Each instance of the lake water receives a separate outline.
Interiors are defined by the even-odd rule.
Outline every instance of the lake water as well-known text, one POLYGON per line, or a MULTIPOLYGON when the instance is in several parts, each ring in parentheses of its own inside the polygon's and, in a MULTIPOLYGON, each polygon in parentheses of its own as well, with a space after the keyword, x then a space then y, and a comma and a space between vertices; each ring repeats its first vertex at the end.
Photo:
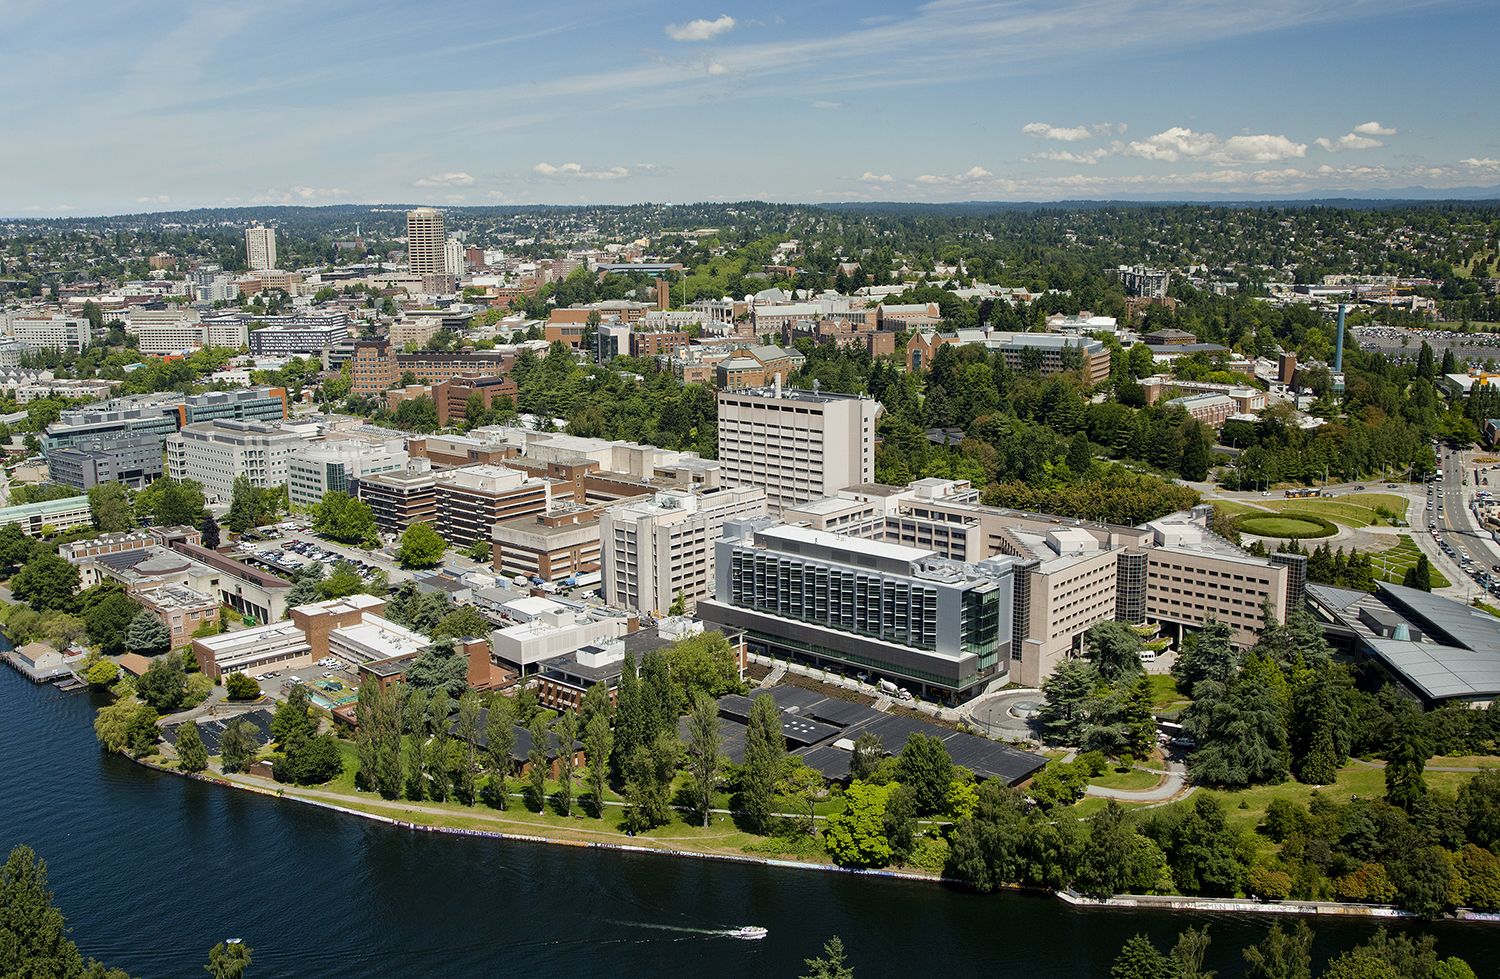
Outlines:
MULTIPOLYGON (((93 696, 33 686, 7 667, 0 670, 0 847, 28 843, 48 862, 55 895, 83 952, 140 977, 200 977, 209 947, 227 937, 242 937, 256 950, 249 978, 300 977, 642 976, 796 977, 829 936, 840 935, 858 976, 1103 977, 1125 939, 1141 930, 1168 947, 1183 926, 1212 923, 1210 963, 1226 979, 1243 973, 1239 949, 1261 938, 1272 922, 1267 917, 1073 909, 1053 899, 1012 895, 978 896, 930 884, 414 832, 319 809, 164 775, 99 751, 92 736, 93 696), (747 943, 712 933, 746 924, 768 927, 768 939, 747 943)), ((1462 955, 1486 975, 1500 950, 1500 926, 1434 924, 1442 955, 1462 955)), ((1361 940, 1376 927, 1368 921, 1318 921, 1318 956, 1323 959, 1361 940)))

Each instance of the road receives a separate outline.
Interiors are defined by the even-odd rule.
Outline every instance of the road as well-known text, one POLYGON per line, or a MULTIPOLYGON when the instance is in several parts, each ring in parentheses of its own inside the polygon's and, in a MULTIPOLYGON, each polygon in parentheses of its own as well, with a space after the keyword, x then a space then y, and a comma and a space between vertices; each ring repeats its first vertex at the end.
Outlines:
POLYGON ((1472 508, 1476 493, 1489 491, 1485 483, 1490 471, 1488 465, 1477 469, 1472 461, 1478 453, 1444 449, 1441 453, 1441 480, 1427 486, 1426 513, 1430 533, 1428 537, 1436 551, 1429 547, 1429 556, 1440 552, 1438 563, 1444 575, 1463 589, 1465 601, 1500 594, 1500 548, 1489 530, 1482 529, 1472 508), (1471 559, 1465 570, 1464 557, 1471 559))

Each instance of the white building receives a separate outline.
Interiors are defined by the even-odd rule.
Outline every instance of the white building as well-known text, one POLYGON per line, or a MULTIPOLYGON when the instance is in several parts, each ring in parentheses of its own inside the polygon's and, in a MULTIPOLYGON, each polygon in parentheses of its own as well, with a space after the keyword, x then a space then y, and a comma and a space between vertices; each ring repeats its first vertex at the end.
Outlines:
POLYGON ((233 484, 238 475, 247 476, 253 486, 261 489, 287 485, 293 451, 306 444, 300 435, 263 422, 226 419, 188 425, 166 439, 168 474, 174 480, 193 479, 203 483, 205 495, 210 501, 227 502, 232 498, 233 484))
POLYGON ((201 349, 204 342, 204 329, 197 309, 189 307, 157 310, 135 309, 130 312, 127 324, 130 332, 139 338, 139 351, 144 355, 157 355, 187 352, 201 349))
POLYGON ((247 263, 250 271, 274 270, 277 266, 275 232, 273 228, 253 227, 246 229, 247 263))
POLYGON ((764 515, 767 511, 766 491, 756 486, 729 486, 695 493, 685 489, 663 490, 651 498, 608 508, 600 517, 601 565, 606 601, 623 608, 665 613, 681 592, 689 611, 699 598, 711 596, 714 583, 714 549, 726 519, 764 515))
POLYGON ((492 631, 489 636, 494 654, 500 660, 526 670, 538 663, 575 652, 585 646, 604 642, 625 635, 629 628, 629 619, 619 615, 602 615, 560 609, 543 612, 527 623, 492 631))
POLYGON ((309 443, 297 448, 291 456, 288 477, 291 504, 295 506, 311 506, 320 502, 328 491, 349 492, 349 480, 358 477, 406 469, 408 456, 401 439, 373 440, 350 438, 309 443))
POLYGON ((774 387, 718 393, 718 453, 723 481, 764 487, 771 512, 830 496, 850 486, 874 482, 876 421, 881 408, 878 402, 861 396, 821 393, 796 389, 782 390, 778 382, 774 387))
POLYGON ((419 207, 407 213, 407 247, 409 272, 418 276, 442 274, 450 271, 446 265, 446 243, 443 212, 429 207, 419 207))
POLYGON ((15 339, 32 347, 79 352, 90 344, 90 322, 85 318, 53 314, 48 316, 36 315, 22 315, 14 317, 11 322, 12 331, 15 339))

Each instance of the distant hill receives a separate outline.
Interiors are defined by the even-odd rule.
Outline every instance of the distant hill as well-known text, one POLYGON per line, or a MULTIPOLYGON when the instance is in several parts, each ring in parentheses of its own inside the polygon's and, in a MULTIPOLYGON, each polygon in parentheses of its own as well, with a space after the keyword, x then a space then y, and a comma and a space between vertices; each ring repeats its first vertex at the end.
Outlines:
POLYGON ((1233 208, 1291 208, 1324 207, 1351 210, 1383 210, 1415 206, 1471 206, 1475 204, 1500 204, 1500 185, 1491 187, 1457 188, 1434 191, 1416 187, 1392 192, 1396 196, 1379 198, 1306 195, 1274 199, 1216 198, 1187 199, 1145 196, 1109 200, 1011 201, 978 201, 935 203, 909 202, 837 202, 815 205, 828 210, 856 213, 892 214, 925 213, 940 215, 997 213, 1011 211, 1059 210, 1069 211, 1149 206, 1185 206, 1196 205, 1233 208))

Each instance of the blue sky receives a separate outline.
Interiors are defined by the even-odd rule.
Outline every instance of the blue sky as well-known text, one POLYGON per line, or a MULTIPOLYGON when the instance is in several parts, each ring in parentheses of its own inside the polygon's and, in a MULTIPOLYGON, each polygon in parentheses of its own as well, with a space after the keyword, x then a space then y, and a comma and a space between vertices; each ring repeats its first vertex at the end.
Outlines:
POLYGON ((1384 196, 1409 187, 1462 188, 1500 185, 1500 84, 1492 42, 1500 35, 1500 5, 1490 0, 940 0, 927 4, 807 2, 783 6, 729 2, 416 3, 265 0, 216 2, 0 0, 0 133, 0 215, 19 216, 102 213, 264 203, 419 202, 447 205, 766 199, 776 201, 1266 197, 1329 192, 1384 196))

